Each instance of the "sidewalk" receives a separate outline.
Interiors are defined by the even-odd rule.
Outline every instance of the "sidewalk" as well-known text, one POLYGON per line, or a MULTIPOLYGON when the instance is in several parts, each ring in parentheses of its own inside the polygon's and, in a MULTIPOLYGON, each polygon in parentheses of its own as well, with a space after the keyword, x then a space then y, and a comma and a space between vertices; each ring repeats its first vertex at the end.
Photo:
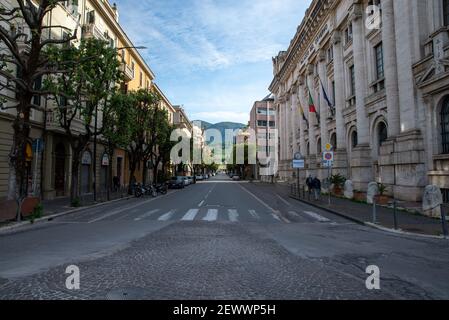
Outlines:
MULTIPOLYGON (((289 189, 288 193, 290 197, 308 204, 349 219, 355 222, 367 225, 373 224, 373 205, 369 205, 364 203, 360 203, 345 199, 335 197, 331 197, 331 205, 329 205, 328 196, 323 195, 320 200, 314 201, 312 196, 310 201, 307 194, 305 199, 301 199, 297 196, 291 194, 289 189)), ((400 231, 425 235, 439 236, 443 236, 442 224, 441 220, 428 217, 421 215, 415 203, 400 203, 396 212, 398 228, 400 231)), ((394 209, 384 206, 376 206, 376 211, 377 221, 376 226, 390 229, 394 229, 394 209)), ((287 186, 283 186, 283 189, 290 188, 287 186)))
MULTIPOLYGON (((84 195, 80 197, 80 207, 72 207, 70 203, 70 198, 68 197, 59 198, 51 200, 46 200, 42 201, 43 211, 42 217, 35 220, 35 223, 43 221, 66 214, 84 210, 90 208, 132 198, 135 196, 129 196, 126 189, 124 189, 110 194, 110 201, 107 201, 107 197, 106 192, 99 192, 97 196, 97 201, 94 202, 92 194, 84 195)), ((18 222, 13 220, 13 221, 0 222, 0 231, 5 231, 27 225, 28 225, 32 222, 28 219, 18 222)))

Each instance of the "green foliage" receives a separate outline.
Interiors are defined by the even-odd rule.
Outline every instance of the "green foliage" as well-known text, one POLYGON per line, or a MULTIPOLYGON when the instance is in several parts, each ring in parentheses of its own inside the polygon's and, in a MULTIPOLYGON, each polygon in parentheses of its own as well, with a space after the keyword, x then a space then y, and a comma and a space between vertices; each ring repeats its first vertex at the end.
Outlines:
POLYGON ((332 175, 330 178, 330 183, 334 185, 336 187, 343 187, 346 181, 346 178, 339 173, 338 174, 332 175))
POLYGON ((29 218, 32 224, 33 222, 34 224, 35 220, 41 218, 43 215, 43 208, 42 204, 38 204, 34 209, 32 214, 29 218))
POLYGON ((378 183, 378 185, 379 195, 383 196, 386 192, 388 189, 389 188, 385 185, 381 183, 378 183))
POLYGON ((77 197, 75 198, 71 201, 71 207, 77 208, 81 207, 81 203, 80 198, 77 197))

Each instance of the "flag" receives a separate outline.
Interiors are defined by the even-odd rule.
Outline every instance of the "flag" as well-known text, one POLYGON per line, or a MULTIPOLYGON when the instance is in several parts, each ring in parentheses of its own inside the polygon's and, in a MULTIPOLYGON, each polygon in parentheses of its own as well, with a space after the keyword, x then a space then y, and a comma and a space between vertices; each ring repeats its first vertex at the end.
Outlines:
POLYGON ((323 96, 328 106, 329 107, 332 114, 333 115, 334 115, 335 107, 333 103, 330 100, 327 94, 323 84, 321 80, 320 81, 322 87, 323 95, 323 96))
POLYGON ((300 103, 299 108, 300 112, 304 121, 306 122, 307 126, 309 126, 309 122, 305 115, 304 110, 301 104, 300 103))
POLYGON ((317 111, 314 103, 313 98, 310 92, 310 89, 309 91, 309 113, 317 113, 317 111))
POLYGON ((317 119, 317 123, 320 124, 320 117, 315 106, 311 93, 309 88, 309 113, 315 113, 317 119))

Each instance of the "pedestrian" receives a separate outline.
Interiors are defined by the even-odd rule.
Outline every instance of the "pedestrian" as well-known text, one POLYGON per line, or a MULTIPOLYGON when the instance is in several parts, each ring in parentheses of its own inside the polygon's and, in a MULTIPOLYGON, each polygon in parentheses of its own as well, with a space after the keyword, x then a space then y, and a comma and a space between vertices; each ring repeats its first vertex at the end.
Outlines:
POLYGON ((313 184, 312 182, 315 197, 315 201, 318 201, 320 197, 321 193, 321 181, 317 178, 319 177, 315 177, 313 180, 313 184))
POLYGON ((310 176, 306 179, 306 184, 308 188, 308 189, 309 201, 310 199, 313 187, 313 179, 312 175, 308 175, 310 176))

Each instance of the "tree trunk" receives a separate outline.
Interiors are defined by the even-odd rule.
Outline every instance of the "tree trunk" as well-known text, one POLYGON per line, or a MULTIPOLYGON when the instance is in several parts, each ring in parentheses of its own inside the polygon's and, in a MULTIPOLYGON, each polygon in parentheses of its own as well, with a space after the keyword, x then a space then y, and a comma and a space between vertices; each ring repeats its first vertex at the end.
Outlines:
POLYGON ((72 171, 71 186, 70 199, 72 204, 77 200, 79 199, 79 172, 80 162, 79 157, 80 159, 80 153, 78 152, 74 153, 72 161, 72 171))
POLYGON ((112 148, 108 149, 110 150, 108 154, 109 160, 109 165, 107 171, 107 183, 106 181, 107 187, 107 200, 110 201, 111 199, 110 194, 112 189, 113 190, 114 190, 113 179, 112 180, 113 171, 113 167, 112 165, 113 161, 112 161, 114 154, 114 149, 112 148))

